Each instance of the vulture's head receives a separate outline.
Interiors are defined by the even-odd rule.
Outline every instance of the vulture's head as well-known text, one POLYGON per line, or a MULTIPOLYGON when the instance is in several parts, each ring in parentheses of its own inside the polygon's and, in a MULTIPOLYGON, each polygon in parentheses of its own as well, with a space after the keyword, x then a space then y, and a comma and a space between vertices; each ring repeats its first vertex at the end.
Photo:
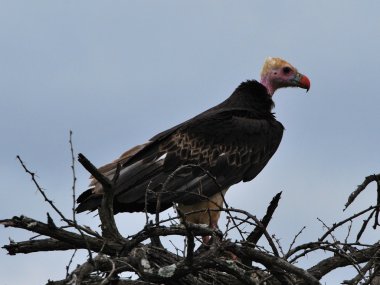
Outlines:
POLYGON ((269 57, 265 61, 261 74, 261 82, 267 89, 271 97, 278 88, 287 87, 298 87, 310 90, 310 82, 308 78, 304 75, 298 72, 297 69, 287 62, 282 59, 269 57))

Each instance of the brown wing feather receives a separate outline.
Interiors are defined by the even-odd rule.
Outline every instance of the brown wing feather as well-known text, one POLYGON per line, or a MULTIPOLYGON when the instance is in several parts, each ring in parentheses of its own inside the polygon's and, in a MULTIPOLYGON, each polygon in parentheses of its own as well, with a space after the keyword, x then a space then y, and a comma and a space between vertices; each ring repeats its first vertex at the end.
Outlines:
MULTIPOLYGON (((98 168, 98 171, 104 175, 109 176, 107 177, 112 178, 115 173, 116 168, 118 164, 123 164, 134 155, 139 151, 145 147, 147 143, 143 144, 141 144, 134 147, 123 153, 120 157, 109 163, 98 168)), ((90 187, 94 187, 93 189, 93 193, 96 194, 102 194, 103 192, 101 184, 95 179, 91 175, 90 177, 91 181, 89 185, 90 187)))

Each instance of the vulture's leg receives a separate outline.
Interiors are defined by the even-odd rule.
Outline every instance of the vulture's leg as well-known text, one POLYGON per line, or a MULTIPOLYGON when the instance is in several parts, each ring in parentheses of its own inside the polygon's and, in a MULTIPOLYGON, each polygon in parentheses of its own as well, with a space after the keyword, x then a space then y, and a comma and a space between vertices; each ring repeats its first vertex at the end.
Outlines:
MULTIPOLYGON (((207 225, 212 229, 218 229, 218 221, 220 217, 221 212, 219 211, 223 206, 224 196, 227 190, 226 189, 212 196, 207 200, 196 203, 197 204, 189 205, 179 204, 178 207, 181 212, 186 216, 186 221, 197 224, 203 224, 207 225)), ((210 240, 210 236, 203 236, 202 239, 203 244, 208 244, 210 240)))

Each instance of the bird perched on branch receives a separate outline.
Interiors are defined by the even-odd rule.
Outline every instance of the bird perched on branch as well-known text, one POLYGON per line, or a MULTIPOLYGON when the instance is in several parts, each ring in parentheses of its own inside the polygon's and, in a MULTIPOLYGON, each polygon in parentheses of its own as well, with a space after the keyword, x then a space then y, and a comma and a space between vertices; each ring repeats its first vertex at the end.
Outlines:
MULTIPOLYGON (((276 151, 281 141, 284 128, 282 124, 276 120, 272 110, 274 104, 272 97, 277 89, 285 87, 298 87, 310 90, 310 80, 287 62, 279 58, 267 58, 261 71, 261 81, 249 80, 240 84, 228 99, 218 105, 184 122, 154 136, 146 143, 135 147, 126 152, 118 159, 100 168, 99 171, 111 179, 115 173, 117 164, 121 165, 120 175, 116 183, 114 201, 114 213, 123 212, 144 212, 155 213, 169 208, 176 204, 188 222, 208 225, 215 228, 221 213, 216 210, 223 206, 224 195, 229 187, 237 183, 250 181, 258 175, 276 151)), ((96 210, 100 205, 103 193, 101 184, 93 179, 88 190, 81 194, 78 198, 77 212, 96 210)))

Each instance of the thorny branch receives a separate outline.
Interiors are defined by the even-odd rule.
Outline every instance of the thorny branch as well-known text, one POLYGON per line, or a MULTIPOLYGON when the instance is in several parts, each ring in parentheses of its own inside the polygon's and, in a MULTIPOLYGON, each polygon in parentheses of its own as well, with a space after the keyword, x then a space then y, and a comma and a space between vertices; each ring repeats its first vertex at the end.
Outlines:
MULTIPOLYGON (((365 231, 370 220, 374 218, 374 229, 378 224, 380 193, 380 174, 368 176, 362 184, 351 194, 346 206, 350 205, 363 190, 372 182, 376 182, 378 198, 376 204, 330 226, 325 225, 326 230, 317 241, 296 245, 296 241, 303 231, 304 227, 297 233, 291 243, 287 252, 283 252, 282 247, 274 242, 275 236, 268 233, 267 228, 279 203, 281 193, 277 194, 272 200, 264 217, 260 220, 249 212, 231 207, 227 205, 216 210, 226 212, 233 225, 229 230, 238 230, 242 240, 233 242, 222 237, 227 236, 219 230, 188 223, 185 216, 177 210, 178 216, 167 219, 160 219, 157 213, 155 223, 146 223, 142 230, 131 236, 123 237, 119 232, 113 216, 113 191, 118 178, 120 167, 111 181, 99 173, 89 160, 79 153, 79 161, 103 186, 105 194, 99 212, 103 236, 86 227, 78 225, 73 212, 73 220, 67 219, 48 197, 35 178, 35 174, 27 168, 19 156, 17 158, 45 199, 58 214, 66 225, 58 227, 49 216, 47 224, 24 216, 0 220, 5 227, 20 228, 42 236, 38 239, 17 242, 13 241, 2 247, 11 255, 44 251, 75 250, 84 249, 96 255, 69 273, 69 264, 65 279, 57 281, 49 281, 48 284, 127 284, 134 285, 173 284, 265 284, 269 285, 290 284, 320 284, 319 280, 328 273, 340 267, 349 266, 356 268, 357 273, 343 282, 348 285, 359 284, 374 284, 379 269, 380 243, 364 244, 358 241, 365 231), (164 236, 182 236, 187 238, 186 249, 182 255, 148 242, 164 236), (304 269, 297 262, 309 253, 314 251, 331 252, 334 256, 327 256, 311 267, 304 269), (208 246, 197 250, 195 237, 206 235, 217 237, 212 239, 208 246), (355 240, 351 241, 352 223, 358 222, 359 217, 368 214, 367 218, 363 221, 355 240), (339 242, 334 233, 349 221, 350 225, 344 242, 339 242), (129 279, 120 274, 127 272, 137 274, 137 279, 129 279), (266 249, 260 242, 263 235, 269 244, 270 250, 266 249), (172 222, 179 218, 183 221, 183 226, 172 222), (74 228, 79 234, 69 231, 74 228)), ((75 170, 72 164, 73 178, 73 200, 75 200, 75 170)), ((70 143, 72 156, 74 155, 70 132, 70 143)), ((158 197, 156 206, 159 212, 160 202, 158 197)))

